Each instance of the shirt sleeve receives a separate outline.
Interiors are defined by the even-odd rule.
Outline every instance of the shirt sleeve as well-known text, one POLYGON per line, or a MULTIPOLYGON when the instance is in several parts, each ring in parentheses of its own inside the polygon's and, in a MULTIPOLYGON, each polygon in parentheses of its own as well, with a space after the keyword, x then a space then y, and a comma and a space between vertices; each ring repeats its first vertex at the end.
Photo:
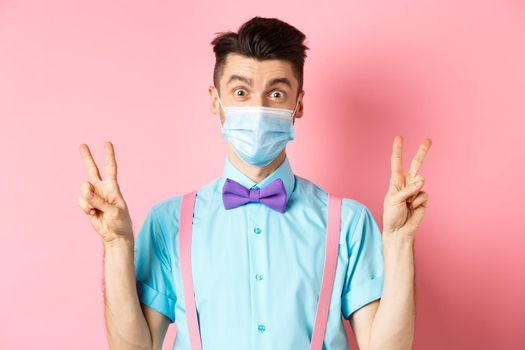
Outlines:
POLYGON ((145 220, 140 229, 135 240, 134 253, 136 283, 139 301, 161 313, 170 319, 170 323, 175 322, 175 305, 176 299, 170 254, 170 249, 168 249, 168 240, 163 231, 154 205, 147 214, 145 220))
POLYGON ((342 309, 343 315, 347 320, 352 313, 369 303, 381 297, 383 289, 384 277, 384 259, 382 249, 382 236, 378 226, 373 217, 369 209, 363 204, 362 208, 349 227, 349 234, 346 242, 349 256, 342 296, 342 309))

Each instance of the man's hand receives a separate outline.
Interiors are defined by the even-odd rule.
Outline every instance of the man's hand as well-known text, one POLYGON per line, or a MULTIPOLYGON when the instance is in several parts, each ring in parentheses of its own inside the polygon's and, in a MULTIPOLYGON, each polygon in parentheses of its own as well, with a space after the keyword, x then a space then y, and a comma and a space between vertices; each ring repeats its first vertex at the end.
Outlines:
POLYGON ((134 239, 131 220, 127 206, 121 193, 117 180, 117 168, 113 146, 111 142, 105 142, 105 164, 106 162, 105 175, 106 179, 102 180, 99 171, 87 145, 82 143, 80 146, 80 152, 89 174, 93 182, 85 181, 81 184, 81 195, 78 199, 78 204, 87 215, 91 225, 103 239, 105 243, 110 243, 117 239, 123 238, 132 242, 134 239))
POLYGON ((384 200, 383 223, 383 238, 389 238, 390 235, 394 235, 412 239, 417 228, 420 224, 424 215, 428 200, 428 193, 421 190, 423 185, 424 178, 418 172, 429 149, 432 143, 430 139, 424 139, 411 162, 409 171, 405 172, 403 168, 402 158, 403 144, 402 136, 396 136, 394 139, 391 161, 391 177, 389 187, 384 200))

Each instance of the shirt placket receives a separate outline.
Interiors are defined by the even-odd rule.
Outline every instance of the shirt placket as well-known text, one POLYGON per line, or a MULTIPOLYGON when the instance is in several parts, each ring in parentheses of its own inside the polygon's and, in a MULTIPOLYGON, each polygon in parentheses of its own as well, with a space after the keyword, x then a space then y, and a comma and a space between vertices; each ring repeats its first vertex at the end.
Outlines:
POLYGON ((252 324, 250 325, 252 337, 252 349, 268 349, 267 345, 271 336, 272 326, 269 322, 269 312, 268 308, 270 304, 268 299, 269 281, 269 276, 268 247, 269 243, 268 238, 269 233, 266 226, 267 221, 268 209, 262 203, 252 203, 247 206, 247 232, 249 237, 248 242, 250 253, 250 294, 252 310, 252 324))

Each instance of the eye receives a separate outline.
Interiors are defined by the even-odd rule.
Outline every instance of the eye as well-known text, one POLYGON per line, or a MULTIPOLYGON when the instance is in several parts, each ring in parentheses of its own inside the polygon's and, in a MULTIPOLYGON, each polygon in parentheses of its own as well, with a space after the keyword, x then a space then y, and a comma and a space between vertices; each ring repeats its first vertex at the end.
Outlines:
POLYGON ((245 96, 246 91, 242 88, 239 88, 234 90, 234 94, 235 96, 239 96, 241 97, 245 96))
POLYGON ((275 98, 280 98, 284 97, 284 93, 278 90, 274 90, 273 92, 272 90, 271 96, 275 98))

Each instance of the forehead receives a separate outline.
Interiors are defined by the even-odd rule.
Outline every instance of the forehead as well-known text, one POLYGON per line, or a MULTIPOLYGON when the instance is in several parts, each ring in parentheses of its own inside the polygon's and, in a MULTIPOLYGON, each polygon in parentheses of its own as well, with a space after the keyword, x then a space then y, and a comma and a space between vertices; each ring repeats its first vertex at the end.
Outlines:
POLYGON ((268 82, 276 78, 287 78, 295 89, 297 82, 293 70, 291 62, 284 60, 274 59, 258 60, 254 58, 248 57, 239 54, 231 53, 227 55, 223 72, 220 82, 221 85, 226 85, 232 75, 238 75, 246 77, 252 80, 254 85, 264 86, 268 82))

